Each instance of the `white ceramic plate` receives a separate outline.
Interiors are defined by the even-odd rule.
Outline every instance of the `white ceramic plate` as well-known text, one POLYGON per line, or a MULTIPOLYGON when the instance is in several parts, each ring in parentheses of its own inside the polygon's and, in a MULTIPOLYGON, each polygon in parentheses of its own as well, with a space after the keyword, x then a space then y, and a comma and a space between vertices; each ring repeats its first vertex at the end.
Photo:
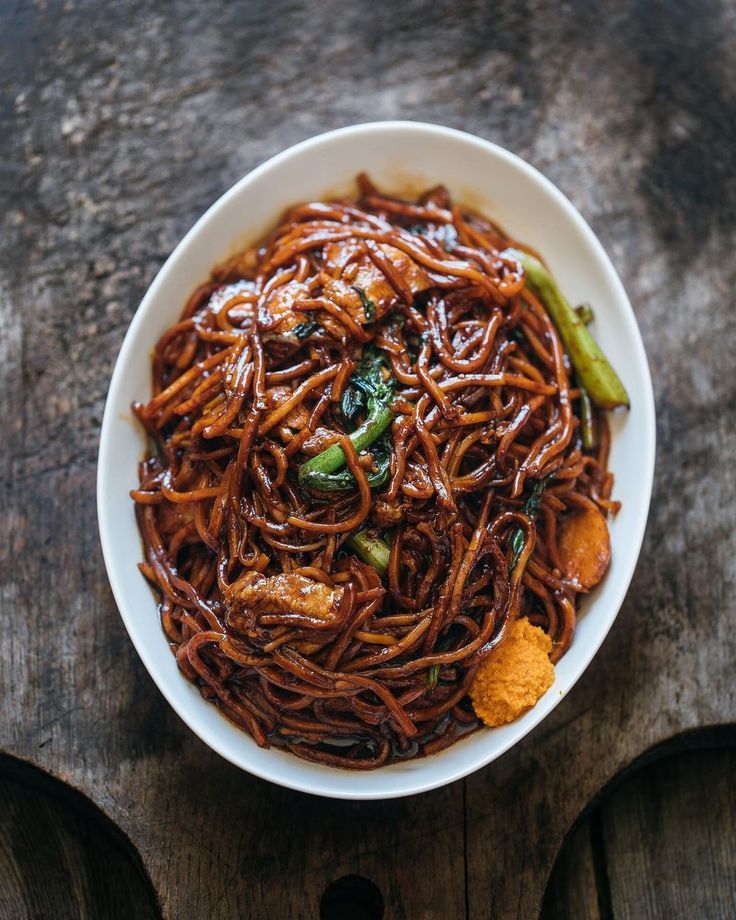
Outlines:
POLYGON ((275 783, 323 796, 359 799, 388 798, 422 792, 456 780, 489 763, 522 738, 552 710, 580 677, 609 631, 627 591, 639 553, 649 507, 655 452, 654 399, 644 348, 630 303, 611 263, 594 234, 569 201, 539 172, 508 151, 471 135, 438 126, 409 122, 383 122, 348 127, 307 140, 270 159, 232 187, 196 223, 163 266, 133 318, 114 369, 103 420, 98 467, 98 510, 101 541, 110 582, 126 628, 150 675, 181 718, 213 749, 238 766, 275 783), (190 292, 209 275, 211 268, 232 252, 258 239, 295 202, 354 192, 354 176, 364 169, 383 191, 413 193, 440 182, 447 185, 455 201, 488 214, 512 236, 541 251, 571 303, 588 301, 595 306, 594 332, 630 392, 632 409, 614 416, 610 464, 615 476, 615 496, 624 506, 611 525, 613 559, 605 580, 584 602, 572 646, 557 666, 555 685, 532 710, 511 725, 478 731, 439 754, 366 772, 342 770, 306 762, 283 750, 258 748, 248 735, 234 726, 180 674, 161 627, 153 593, 136 568, 143 552, 128 491, 137 486, 137 464, 144 451, 144 437, 128 409, 133 400, 146 400, 150 394, 150 353, 158 337, 177 319, 190 292))

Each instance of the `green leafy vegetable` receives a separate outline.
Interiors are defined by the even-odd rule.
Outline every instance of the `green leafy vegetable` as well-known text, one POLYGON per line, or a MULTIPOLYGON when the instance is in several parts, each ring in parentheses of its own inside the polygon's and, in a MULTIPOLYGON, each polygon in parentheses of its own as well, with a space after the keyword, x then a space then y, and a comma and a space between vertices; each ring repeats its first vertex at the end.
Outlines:
MULTIPOLYGON (((368 348, 351 376, 341 403, 341 408, 347 420, 351 421, 359 409, 365 408, 367 418, 349 436, 358 454, 366 449, 383 434, 390 425, 394 416, 390 406, 393 399, 394 382, 390 375, 383 355, 376 349, 368 348)), ((355 487, 355 480, 349 470, 345 470, 343 477, 329 478, 329 474, 333 474, 345 467, 346 457, 340 444, 334 444, 301 465, 299 472, 299 482, 302 487, 325 491, 355 487)), ((386 481, 388 465, 379 458, 390 455, 390 446, 386 445, 384 449, 378 452, 378 471, 373 473, 374 485, 379 485, 386 481)))
POLYGON ((301 340, 308 337, 320 328, 320 324, 314 321, 301 322, 292 328, 292 334, 301 340))
MULTIPOLYGON (((433 653, 445 652, 450 650, 456 637, 456 630, 451 626, 446 636, 439 641, 433 653)), ((432 664, 428 670, 427 681, 427 688, 434 689, 437 685, 441 668, 440 664, 432 664)))
MULTIPOLYGON (((542 496, 549 477, 534 481, 527 499, 523 507, 524 513, 533 520, 541 503, 542 496)), ((522 527, 518 527, 514 533, 511 544, 512 552, 512 556, 509 568, 509 572, 513 572, 517 564, 525 545, 525 532, 522 527)))
POLYGON ((509 337, 514 341, 518 343, 523 345, 525 341, 525 337, 523 332, 521 328, 517 326, 513 328, 510 332, 509 337))
POLYGON ((340 405, 341 411, 344 417, 347 421, 351 421, 358 411, 367 407, 367 398, 362 388, 357 385, 348 383, 343 394, 340 405))
MULTIPOLYGON (((344 469, 334 473, 315 471, 310 472, 308 478, 308 487, 320 491, 347 491, 355 488, 356 484, 354 476, 349 469, 344 469)), ((373 451, 373 456, 376 469, 365 472, 370 488, 377 488, 386 483, 390 477, 390 461, 391 451, 390 442, 384 434, 373 451)))
POLYGON ((341 411, 347 421, 351 421, 357 412, 361 409, 367 410, 368 400, 372 397, 382 401, 386 395, 385 391, 387 387, 393 392, 393 382, 388 371, 388 366, 382 353, 376 348, 369 345, 364 351, 362 356, 345 388, 341 402, 341 411))
POLYGON ((375 302, 368 297, 364 289, 355 285, 351 285, 351 288, 359 295, 364 312, 366 320, 368 323, 372 322, 375 317, 377 309, 375 302))
POLYGON ((543 301, 561 337, 581 383, 594 403, 604 409, 630 405, 628 394, 616 373, 580 317, 563 296, 553 278, 539 260, 526 252, 510 249, 505 252, 520 261, 524 269, 527 284, 543 301))

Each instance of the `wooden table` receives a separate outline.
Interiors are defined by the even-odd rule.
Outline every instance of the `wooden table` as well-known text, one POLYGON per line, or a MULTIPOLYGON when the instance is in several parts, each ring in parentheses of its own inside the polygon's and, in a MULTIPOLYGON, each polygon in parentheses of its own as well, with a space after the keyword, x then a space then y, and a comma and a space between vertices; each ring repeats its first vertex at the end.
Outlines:
POLYGON ((0 389, 2 504, 0 519, 0 751, 47 772, 81 793, 114 822, 143 862, 167 917, 315 917, 327 883, 354 872, 380 887, 390 917, 533 917, 563 836, 589 800, 635 757, 683 732, 736 721, 734 583, 736 579, 735 244, 736 4, 731 0, 486 3, 261 3, 37 2, 2 6, 0 65, 0 389), (658 404, 658 463, 651 518, 638 571, 620 616, 595 661, 570 695, 532 735, 490 768, 432 794, 386 803, 330 802, 284 790, 240 772, 203 746, 169 709, 132 649, 111 598, 98 545, 94 491, 99 425, 110 372, 128 322, 158 267, 198 215, 242 174, 274 152, 309 135, 347 123, 397 117, 434 121, 476 132, 519 153, 547 174, 583 212, 611 255, 632 300, 648 348, 658 404))

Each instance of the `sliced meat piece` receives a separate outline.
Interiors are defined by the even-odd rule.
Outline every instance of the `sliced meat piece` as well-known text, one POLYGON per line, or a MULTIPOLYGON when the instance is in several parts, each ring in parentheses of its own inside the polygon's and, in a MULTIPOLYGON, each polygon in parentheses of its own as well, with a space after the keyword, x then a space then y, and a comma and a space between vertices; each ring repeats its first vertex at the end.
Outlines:
POLYGON ((323 250, 323 268, 335 277, 340 276, 349 263, 358 259, 364 255, 364 245, 362 240, 356 238, 326 244, 323 250))
POLYGON ((275 288, 268 297, 265 303, 259 310, 259 324, 263 330, 281 335, 288 334, 297 324, 306 322, 309 318, 306 314, 295 309, 295 302, 309 298, 308 288, 303 284, 296 281, 290 281, 275 288))
POLYGON ((426 206, 432 206, 443 209, 448 210, 453 206, 449 192, 445 186, 440 184, 426 191, 419 199, 420 204, 426 206))
POLYGON ((341 433, 334 430, 319 426, 314 433, 305 440, 301 448, 302 452, 308 456, 315 456, 339 440, 341 433))
POLYGON ((611 542, 606 519, 600 511, 592 509, 574 512, 566 516, 561 523, 558 535, 558 548, 565 576, 569 579, 577 581, 587 591, 600 581, 608 567, 611 556, 611 542))
POLYGON ((322 583, 294 573, 265 576, 256 572, 247 572, 227 589, 224 602, 228 608, 228 624, 244 632, 252 630, 261 615, 297 615, 313 621, 321 621, 327 624, 337 621, 344 592, 344 588, 331 588, 322 583))
MULTIPOLYGON (((269 412, 281 405, 293 395, 293 391, 291 387, 286 385, 272 387, 267 390, 265 398, 266 406, 266 411, 269 412)), ((282 424, 287 427, 292 429, 299 430, 308 424, 309 416, 309 412, 302 402, 284 419, 282 424)))
MULTIPOLYGON (((339 277, 326 283, 322 294, 345 310, 357 321, 362 324, 383 317, 399 299, 396 292, 383 273, 373 262, 365 253, 358 258, 348 261, 339 277), (366 298, 375 304, 377 314, 370 318, 366 316, 361 296, 355 288, 362 289, 366 298)), ((379 247, 390 260, 413 294, 432 286, 427 272, 402 251, 387 244, 381 244, 379 247)))
POLYGON ((394 265, 403 276, 413 293, 417 293, 430 287, 431 281, 426 270, 409 256, 401 250, 387 244, 382 244, 379 248, 388 256, 394 265))
POLYGON ((323 296, 338 305, 359 323, 364 324, 380 318, 387 313, 398 298, 395 292, 385 279, 382 273, 371 264, 373 271, 372 277, 368 278, 368 270, 361 271, 355 278, 348 281, 341 277, 330 281, 325 284, 323 291, 323 296), (374 303, 376 308, 375 315, 369 318, 366 314, 362 299, 355 287, 360 287, 364 291, 366 298, 374 303))
POLYGON ((240 280, 214 291, 207 304, 207 312, 216 316, 230 302, 231 308, 228 312, 229 321, 236 327, 244 328, 255 321, 255 306, 254 302, 246 303, 238 302, 245 295, 252 295, 255 287, 254 282, 247 280, 240 280))

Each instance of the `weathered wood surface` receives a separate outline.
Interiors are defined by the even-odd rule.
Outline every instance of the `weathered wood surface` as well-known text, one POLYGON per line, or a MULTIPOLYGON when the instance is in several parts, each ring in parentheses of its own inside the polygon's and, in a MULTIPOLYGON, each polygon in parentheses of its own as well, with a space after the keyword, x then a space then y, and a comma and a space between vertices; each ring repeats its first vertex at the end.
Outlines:
POLYGON ((733 783, 736 772, 736 753, 732 750, 697 750, 672 755, 646 767, 615 789, 571 834, 554 869, 545 898, 541 920, 639 920, 643 918, 707 918, 711 920, 731 920, 736 914, 736 800, 733 783))
MULTIPOLYGON (((576 826, 562 848, 546 890, 541 920, 639 920, 643 918, 706 918, 730 920, 736 912, 736 820, 733 781, 736 753, 732 750, 701 749, 672 755, 643 768, 604 796, 600 804, 576 826)), ((38 789, 39 777, 23 770, 20 778, 0 778, 0 920, 35 920, 39 918, 113 920, 144 920, 157 916, 155 895, 114 835, 85 810, 64 801, 56 787, 38 789)), ((383 897, 365 878, 343 879, 332 893, 321 900, 321 920, 377 920, 383 897)))
POLYGON ((325 884, 346 873, 366 875, 383 891, 389 917, 530 917, 537 911, 552 862, 568 827, 601 786, 642 750, 686 729, 735 721, 733 608, 736 534, 734 292, 736 8, 733 0, 457 3, 245 3, 133 0, 108 5, 72 1, 5 4, 0 11, 0 390, 2 501, 0 520, 0 750, 32 762, 85 793, 126 833, 143 859, 168 917, 315 917, 325 884), (109 374, 130 317, 161 262, 204 208, 249 168, 293 141, 345 123, 395 117, 431 120, 467 129, 505 145, 541 168, 579 207, 610 252, 634 304, 650 357, 658 407, 658 464, 651 519, 637 575, 611 635, 575 690, 521 746, 466 781, 414 799, 382 804, 328 802, 273 787, 228 765, 200 743, 168 708, 135 655, 115 610, 98 547, 93 486, 99 425, 109 374))
POLYGON ((140 869, 115 839, 115 835, 82 809, 71 804, 67 787, 58 787, 27 769, 19 770, 4 763, 0 781, 0 920, 133 920, 154 920, 158 915, 155 896, 140 869))

